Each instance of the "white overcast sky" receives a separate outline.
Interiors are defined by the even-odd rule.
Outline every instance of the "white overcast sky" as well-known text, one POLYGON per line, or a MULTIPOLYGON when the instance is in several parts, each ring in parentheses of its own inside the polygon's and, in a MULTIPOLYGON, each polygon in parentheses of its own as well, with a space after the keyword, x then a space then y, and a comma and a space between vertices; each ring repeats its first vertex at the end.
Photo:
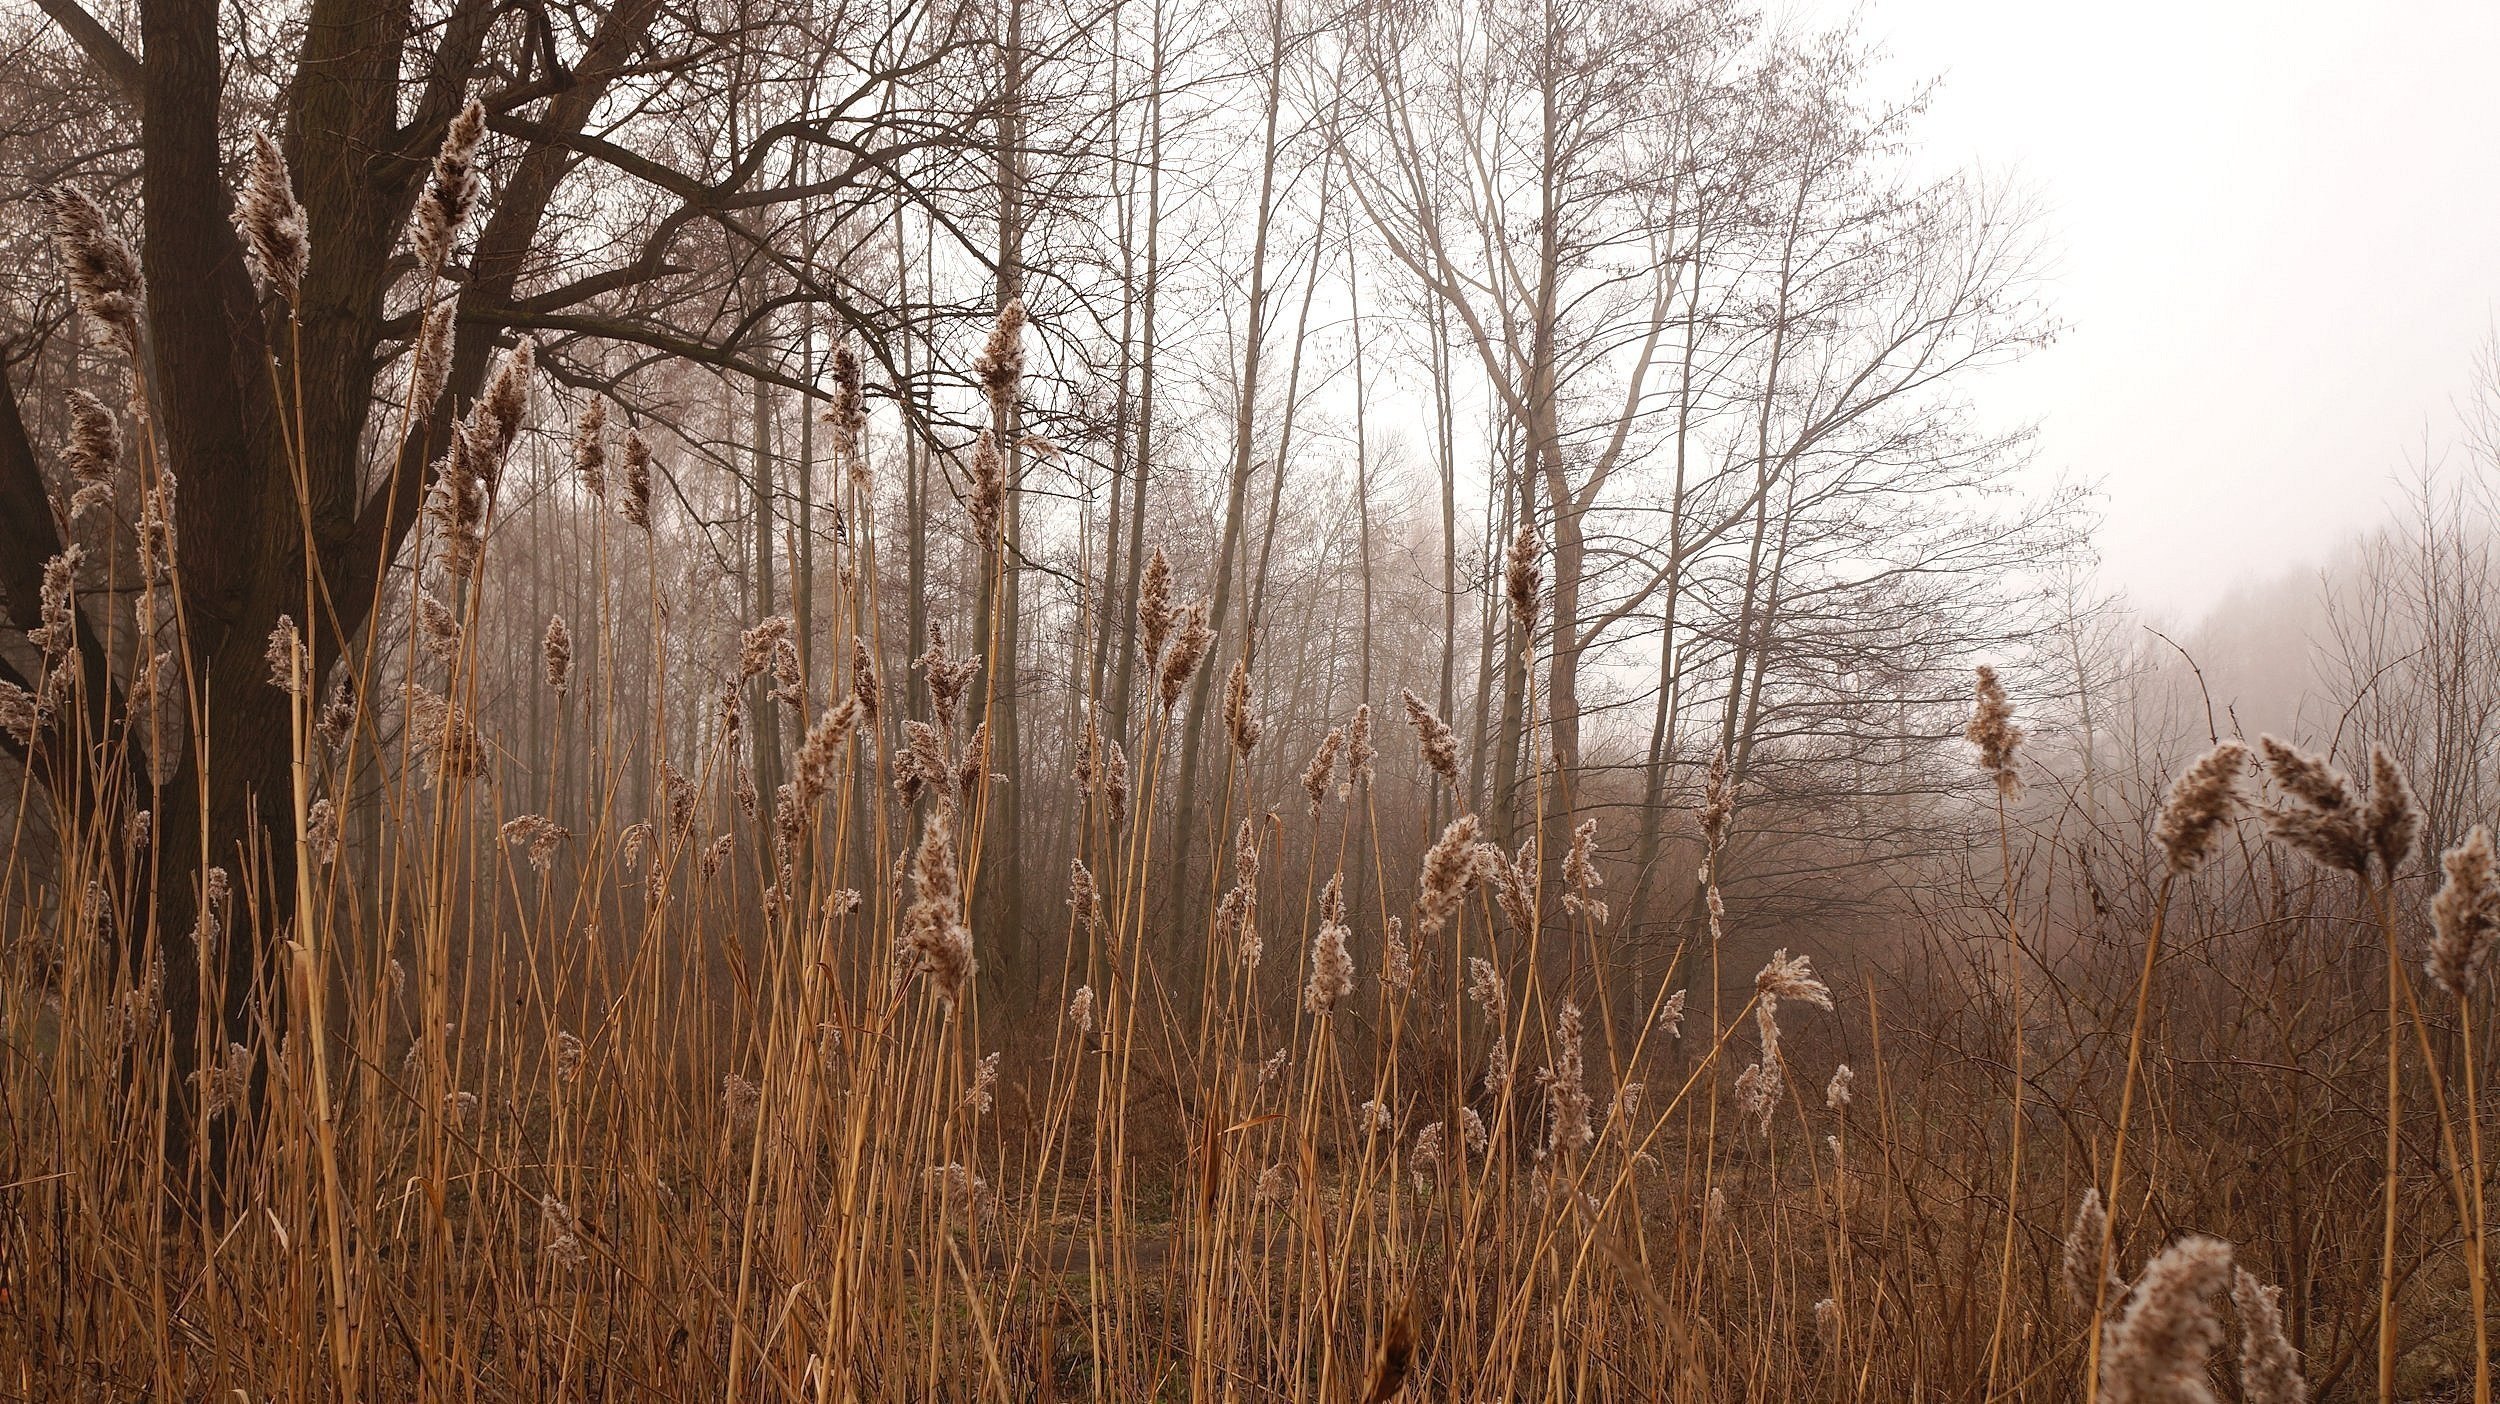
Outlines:
POLYGON ((2008 175, 2039 198, 2057 259, 2051 302, 2069 329, 2057 345, 1981 386, 1983 411, 2040 421, 2042 470, 2102 484, 2104 580, 2156 614, 2194 616, 2235 585, 2324 559, 2343 538, 2383 517, 2396 474, 2450 445, 2475 356, 2500 314, 2500 0, 2262 1, 1865 0, 1854 7, 1864 34, 1887 50, 1886 90, 1924 74, 1941 81, 1922 131, 1928 157, 2008 175))

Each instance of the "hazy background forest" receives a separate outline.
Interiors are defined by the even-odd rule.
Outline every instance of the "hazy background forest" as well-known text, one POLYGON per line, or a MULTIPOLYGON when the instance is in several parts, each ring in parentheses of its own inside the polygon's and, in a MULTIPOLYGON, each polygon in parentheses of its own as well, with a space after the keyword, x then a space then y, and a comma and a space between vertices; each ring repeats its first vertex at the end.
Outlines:
POLYGON ((2096 546, 2130 498, 2058 452, 2012 380, 2068 332, 2056 193, 1931 140, 1928 85, 1865 19, 1722 0, 998 0, 622 0, 603 8, 521 0, 30 0, 0 23, 0 1390, 100 1398, 1841 1398, 2490 1399, 2483 959, 2500 919, 2485 822, 2500 808, 2500 354, 2420 389, 2437 452, 2393 438, 2362 464, 2387 514, 2188 601, 2130 596, 2096 546))

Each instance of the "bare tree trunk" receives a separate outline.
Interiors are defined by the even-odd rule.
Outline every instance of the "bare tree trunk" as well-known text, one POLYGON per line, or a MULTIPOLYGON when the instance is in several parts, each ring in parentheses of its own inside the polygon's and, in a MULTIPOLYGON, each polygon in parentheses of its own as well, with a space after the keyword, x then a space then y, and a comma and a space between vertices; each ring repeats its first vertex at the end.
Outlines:
POLYGON ((1154 453, 1156 317, 1160 277, 1160 234, 1165 45, 1163 4, 1157 0, 1153 7, 1146 152, 1145 271, 1139 317, 1138 385, 1133 480, 1130 486, 1129 553, 1117 614, 1118 664, 1110 693, 1110 735, 1134 751, 1136 740, 1130 733, 1130 712, 1138 660, 1137 635, 1132 623, 1137 605, 1143 564, 1148 554, 1144 538, 1145 509, 1154 453))
POLYGON ((1191 891, 1189 877, 1199 819, 1197 797, 1206 722, 1223 639, 1234 587, 1233 576, 1241 546, 1244 507, 1254 459, 1257 402, 1265 326, 1268 248, 1274 213, 1283 67, 1288 45, 1287 16, 1279 3, 1268 13, 1271 41, 1266 69, 1259 190, 1256 207, 1243 366, 1237 391, 1230 482, 1213 576, 1209 619, 1220 649, 1202 664, 1190 687, 1176 787, 1174 861, 1175 892, 1191 891))

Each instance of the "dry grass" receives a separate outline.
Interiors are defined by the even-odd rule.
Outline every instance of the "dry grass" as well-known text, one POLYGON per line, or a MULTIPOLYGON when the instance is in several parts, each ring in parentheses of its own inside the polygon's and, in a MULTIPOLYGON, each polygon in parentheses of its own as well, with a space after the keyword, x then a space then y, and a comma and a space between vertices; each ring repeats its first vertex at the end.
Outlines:
MULTIPOLYGON (((1380 792, 1364 720, 1260 794, 1246 763, 1262 743, 1255 675, 1233 671, 1222 788, 1201 813, 1171 814, 1173 707, 1214 642, 1158 557, 1147 600, 1156 699, 1135 738, 1088 736, 1065 921, 1003 981, 983 979, 982 868, 1000 791, 963 664, 931 648, 907 745, 888 745, 903 686, 877 678, 876 510, 864 469, 846 476, 853 530, 827 611, 860 646, 806 677, 777 629, 747 636, 737 684, 642 688, 632 671, 670 656, 646 445, 628 439, 615 511, 597 515, 595 606, 544 626, 545 664, 505 676, 479 645, 499 475, 527 396, 524 352, 480 402, 412 564, 411 608, 348 653, 359 709, 341 718, 290 632, 271 641, 294 732, 296 881, 238 854, 210 941, 282 940, 263 986, 211 993, 195 1029, 172 1028, 124 881, 150 850, 66 804, 16 826, 0 920, 0 1379, 27 1397, 523 1398, 2066 1399, 2289 1399, 2288 1350, 2322 1396, 2480 1397, 2482 1142, 2468 986, 2419 995, 2423 902, 2389 767, 2362 802, 2319 765, 2275 755, 2276 831, 2358 885, 2267 844, 2233 815, 2238 753, 2199 768, 2192 813, 2027 811, 2013 800, 2021 735, 1992 676, 1972 728, 2003 814, 2002 845, 1959 878, 1928 873, 1925 916, 1836 971, 1762 947, 1718 883, 1744 827, 1744 797, 1715 777, 1687 846, 1701 867, 1667 979, 1626 986, 1602 843, 1556 775, 1530 774, 1533 820, 1504 853, 1463 814, 1426 850, 1384 845, 1382 811, 1421 812, 1422 790, 1380 792), (476 730, 486 699, 546 686, 559 733, 543 764, 476 730), (802 733, 794 782, 742 819, 748 746, 781 744, 802 733), (1166 857, 1176 824, 1229 842, 1203 890, 1183 890, 1166 857), (182 1036, 215 1050, 192 1088, 175 1071, 182 1036), (226 1045, 209 1020, 247 1010, 250 1037, 226 1045)), ((1401 772, 1457 789, 1456 737, 1408 693, 1421 747, 1401 772)), ((1015 307, 983 360, 994 402, 1013 399, 1015 307)), ((575 491, 600 503, 601 419, 584 415, 575 491)), ((1535 539, 1522 535, 1505 582, 1518 612, 1535 611, 1535 539)), ((179 572, 143 583, 180 655, 179 572)), ((2450 945, 2491 926, 2469 895, 2443 899, 2450 945)), ((458 224, 462 166, 429 216, 458 224)), ((106 736, 80 749, 101 774, 119 763, 106 736)))

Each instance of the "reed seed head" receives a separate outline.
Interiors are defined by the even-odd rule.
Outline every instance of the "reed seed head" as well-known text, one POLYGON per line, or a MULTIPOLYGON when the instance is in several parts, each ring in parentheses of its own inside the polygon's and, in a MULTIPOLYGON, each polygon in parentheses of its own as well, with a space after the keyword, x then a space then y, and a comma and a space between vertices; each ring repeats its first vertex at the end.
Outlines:
POLYGON ((1313 943, 1310 975, 1305 989, 1306 1006, 1312 1014, 1324 1016, 1334 1013, 1342 1000, 1353 991, 1354 971, 1347 943, 1350 932, 1346 925, 1324 920, 1313 943))
POLYGON ((475 165, 477 150, 485 130, 485 114, 481 103, 472 98, 449 123, 429 178, 419 196, 410 238, 421 268, 429 276, 439 272, 478 201, 479 181, 475 165))
POLYGON ((1213 643, 1213 637, 1207 622, 1207 605, 1202 601, 1191 605, 1163 662, 1160 674, 1159 700, 1167 712, 1174 707, 1191 677, 1203 662, 1213 643))
POLYGON ((2217 1404, 2208 1376, 2209 1359, 2223 1342, 2223 1330, 2212 1299, 2230 1286, 2233 1266, 2230 1245, 2206 1236, 2188 1236, 2167 1247, 2146 1267, 2122 1315, 2105 1328, 2100 1385, 2101 1397, 2113 1404, 2217 1404))
POLYGON ((607 490, 606 469, 607 452, 604 434, 606 411, 604 399, 593 394, 577 416, 571 455, 573 470, 582 487, 594 497, 604 498, 607 490))
POLYGON ((1410 690, 1401 689, 1400 698, 1417 733, 1422 755, 1429 769, 1454 788, 1459 784, 1457 744, 1453 730, 1428 706, 1410 690))
POLYGON ((2495 882, 2493 845, 2488 827, 2477 823, 2462 843, 2441 856, 2446 880, 2430 906, 2433 931, 2426 968, 2437 984, 2452 997, 2462 999, 2472 994, 2500 929, 2500 882, 2495 882))
POLYGON ((1157 666, 1176 619, 1173 603, 1173 583, 1170 562, 1163 548, 1157 545, 1145 565, 1136 613, 1141 647, 1149 668, 1157 666))
POLYGON ((1480 868, 1476 853, 1477 820, 1473 814, 1461 814, 1449 824, 1425 856, 1416 907, 1416 938, 1428 942, 1437 937, 1479 876, 1480 868))
POLYGON ((913 868, 915 900, 905 916, 906 946, 949 1010, 958 1006, 977 969, 971 933, 962 919, 961 894, 953 836, 953 810, 941 803, 929 812, 913 868))
POLYGON ((91 324, 135 367, 139 353, 139 323, 145 292, 140 262, 91 196, 74 184, 54 185, 43 198, 52 220, 54 241, 74 303, 91 324))
POLYGON ((2184 874, 2198 867, 2209 855, 2223 828, 2233 819, 2243 802, 2237 784, 2249 758, 2247 748, 2237 740, 2226 740, 2218 744, 2175 781, 2156 825, 2156 838, 2163 847, 2171 871, 2184 874))
POLYGON ((1541 558, 1542 544, 1531 521, 1522 521, 1510 544, 1505 574, 1505 591, 1513 619, 1523 631, 1533 628, 1538 612, 1538 603, 1543 581, 1541 558))
POLYGON ((2384 747, 2374 744, 2371 755, 2371 789, 2362 817, 2362 826, 2385 875, 2392 878, 2411 856, 2419 841, 2422 820, 2419 808, 2402 768, 2384 747))
POLYGON ((572 642, 569 628, 561 614, 551 614, 542 642, 545 677, 549 687, 560 696, 569 691, 569 678, 573 655, 572 642))
POLYGON ((238 232, 242 235, 247 264, 259 285, 293 303, 297 301, 310 254, 305 211, 296 198, 283 150, 265 129, 253 133, 253 150, 247 162, 244 186, 234 217, 238 232))
POLYGON ((2019 789, 2020 779, 2015 756, 2024 734, 2013 720, 2013 712, 2000 679, 1993 668, 1982 664, 1976 670, 1973 712, 1964 735, 1979 751, 1979 766, 1992 777, 2001 795, 2010 797, 2019 789))
POLYGON ((1316 749, 1309 765, 1302 774, 1301 783, 1309 801, 1311 815, 1315 818, 1319 815, 1326 795, 1332 784, 1338 757, 1344 745, 1345 733, 1343 727, 1331 727, 1316 749))
POLYGON ((1233 748, 1238 756, 1246 760, 1256 745, 1264 726, 1253 714, 1252 692, 1247 658, 1236 659, 1227 682, 1224 710, 1224 717, 1233 748))
POLYGON ((2300 1355, 2288 1340, 2280 1307, 2281 1287, 2262 1284, 2244 1268, 2233 1268, 2231 1296, 2240 1324, 2239 1379, 2245 1404, 2307 1404, 2308 1388, 2300 1367, 2300 1355))
POLYGON ((301 663, 302 643, 300 635, 290 615, 281 614, 269 635, 264 653, 269 667, 270 685, 300 697, 305 690, 301 663))
POLYGON ((2259 746, 2271 776, 2292 803, 2264 807, 2261 812, 2268 834, 2300 851, 2324 868, 2365 874, 2375 848, 2349 781, 2322 757, 2306 754, 2271 736, 2261 736, 2259 746))
POLYGON ((652 452, 637 430, 629 429, 623 442, 623 463, 624 491, 619 503, 620 512, 628 522, 648 533, 652 527, 651 508, 652 492, 652 452))

